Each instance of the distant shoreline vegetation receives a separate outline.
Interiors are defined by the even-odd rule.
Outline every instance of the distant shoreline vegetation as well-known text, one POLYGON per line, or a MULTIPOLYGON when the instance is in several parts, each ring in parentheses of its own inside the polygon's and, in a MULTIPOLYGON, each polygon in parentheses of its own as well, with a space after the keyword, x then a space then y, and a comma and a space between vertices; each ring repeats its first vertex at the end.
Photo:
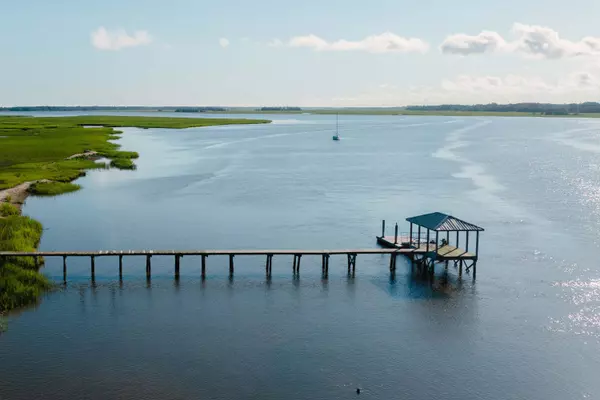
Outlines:
POLYGON ((189 113, 226 113, 231 114, 294 113, 320 114, 389 115, 472 116, 543 116, 600 117, 600 103, 596 102, 570 103, 560 104, 532 102, 528 103, 520 103, 502 104, 494 103, 469 105, 453 104, 431 105, 413 105, 402 107, 296 107, 283 106, 245 107, 205 106, 45 106, 28 106, 0 107, 0 112, 86 112, 90 111, 99 112, 103 111, 120 112, 142 112, 155 113, 166 112, 189 113))

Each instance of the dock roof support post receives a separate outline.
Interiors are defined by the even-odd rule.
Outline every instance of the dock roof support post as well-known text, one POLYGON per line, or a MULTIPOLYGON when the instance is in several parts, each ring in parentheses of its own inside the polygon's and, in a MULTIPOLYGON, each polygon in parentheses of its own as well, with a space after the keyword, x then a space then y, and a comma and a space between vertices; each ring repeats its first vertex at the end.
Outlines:
POLYGON ((435 254, 434 263, 436 259, 437 259, 439 246, 438 242, 439 238, 439 233, 440 232, 436 231, 436 237, 435 254))
POLYGON ((411 221, 410 225, 409 236, 409 246, 412 246, 413 238, 413 224, 411 221))
POLYGON ((448 230, 446 233, 446 241, 447 243, 445 244, 449 244, 450 237, 450 233, 448 230))
POLYGON ((420 248, 421 240, 421 227, 422 226, 418 225, 417 242, 417 246, 415 247, 420 248))
POLYGON ((475 251, 476 259, 478 259, 478 255, 479 239, 479 231, 476 231, 476 247, 475 251))
POLYGON ((469 250, 469 231, 467 231, 466 234, 466 240, 465 249, 467 253, 469 250))
POLYGON ((456 243, 455 247, 457 247, 458 249, 459 245, 459 231, 457 231, 456 234, 456 243))
POLYGON ((427 228, 427 234, 426 238, 427 242, 426 247, 426 251, 428 254, 429 250, 430 233, 430 232, 429 228, 428 230, 427 228))

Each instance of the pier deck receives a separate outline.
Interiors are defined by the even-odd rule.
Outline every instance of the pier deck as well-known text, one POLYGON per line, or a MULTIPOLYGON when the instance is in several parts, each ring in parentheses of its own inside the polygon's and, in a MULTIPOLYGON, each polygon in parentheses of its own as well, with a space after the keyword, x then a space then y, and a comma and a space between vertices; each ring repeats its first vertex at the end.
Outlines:
MULTIPOLYGON (((436 245, 430 243, 427 247, 427 243, 413 244, 411 247, 405 246, 401 243, 410 244, 408 237, 398 237, 398 242, 395 244, 395 236, 386 236, 384 237, 377 237, 378 243, 384 247, 393 249, 396 248, 400 254, 407 254, 411 253, 420 255, 435 254, 436 250, 436 245)), ((453 260, 472 260, 476 259, 476 255, 465 250, 451 245, 438 246, 436 260, 440 261, 453 260)))

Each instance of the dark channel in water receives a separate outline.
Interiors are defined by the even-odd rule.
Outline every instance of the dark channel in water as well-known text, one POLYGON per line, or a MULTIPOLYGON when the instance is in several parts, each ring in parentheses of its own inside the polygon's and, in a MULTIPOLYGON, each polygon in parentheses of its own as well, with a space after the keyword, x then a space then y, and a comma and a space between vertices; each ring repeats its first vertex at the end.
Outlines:
MULTIPOLYGON (((356 277, 348 277, 345 257, 331 258, 329 280, 322 279, 320 257, 303 257, 300 277, 293 278, 291 257, 274 257, 272 280, 265 279, 263 257, 237 257, 234 277, 229 279, 226 257, 209 257, 206 281, 200 278, 200 257, 183 257, 180 281, 173 280, 173 258, 153 257, 151 281, 146 282, 144 257, 125 258, 123 282, 118 281, 118 259, 97 258, 95 284, 89 281, 89 259, 69 259, 68 285, 46 297, 39 307, 10 318, 8 331, 0 337, 0 399, 186 399, 190 398, 327 399, 357 397, 384 399, 592 399, 600 396, 600 286, 598 228, 600 220, 600 124, 592 120, 524 118, 480 118, 343 116, 339 144, 330 139, 336 120, 326 116, 301 115, 290 117, 275 116, 272 125, 201 128, 180 131, 126 129, 121 144, 140 153, 137 172, 95 171, 79 181, 85 190, 53 199, 29 199, 24 211, 45 223, 42 250, 292 248, 373 248, 383 218, 390 223, 430 211, 447 212, 484 227, 476 283, 467 274, 461 281, 452 265, 446 274, 440 265, 432 283, 399 258, 395 277, 390 276, 388 255, 357 256, 356 277)), ((62 259, 49 259, 44 272, 58 282, 62 281, 62 259)))

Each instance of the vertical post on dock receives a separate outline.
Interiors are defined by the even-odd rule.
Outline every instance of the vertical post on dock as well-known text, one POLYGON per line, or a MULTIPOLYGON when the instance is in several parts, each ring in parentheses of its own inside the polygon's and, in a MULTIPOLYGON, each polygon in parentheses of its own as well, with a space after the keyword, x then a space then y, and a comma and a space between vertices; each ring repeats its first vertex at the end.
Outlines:
POLYGON ((427 229, 427 233, 426 240, 427 241, 426 248, 426 252, 429 253, 429 247, 430 235, 430 231, 431 230, 427 229))
POLYGON ((67 261, 66 263, 67 256, 64 256, 63 254, 63 280, 66 284, 67 276, 67 261))
POLYGON ((449 245, 450 236, 450 232, 448 230, 446 233, 446 244, 449 245))
POLYGON ((409 246, 412 246, 413 238, 413 224, 411 221, 410 225, 409 234, 409 246))
POLYGON ((469 249, 469 231, 467 231, 466 234, 466 240, 465 249, 467 253, 469 249))
POLYGON ((459 245, 459 231, 457 231, 456 234, 456 246, 458 249, 459 245))
POLYGON ((230 276, 233 276, 234 270, 234 256, 235 255, 231 254, 229 256, 229 272, 230 276))
POLYGON ((439 247, 439 241, 438 243, 439 237, 439 233, 440 232, 436 231, 436 237, 435 254, 436 252, 435 258, 437 259, 439 247))
POLYGON ((381 237, 384 238, 385 238, 385 220, 382 220, 382 232, 381 237))
POLYGON ((92 255, 91 258, 91 276, 92 280, 95 280, 95 256, 92 255))
POLYGON ((475 251, 476 259, 478 259, 478 255, 479 239, 479 231, 476 231, 476 249, 475 251))
POLYGON ((417 242, 417 246, 415 247, 420 248, 421 242, 421 227, 422 226, 418 225, 417 242))
POLYGON ((473 266, 472 264, 473 270, 473 280, 477 279, 476 278, 476 267, 477 261, 473 261, 473 266))
POLYGON ((153 257, 149 254, 147 255, 146 256, 146 275, 147 279, 150 279, 151 275, 151 257, 153 257))
POLYGON ((123 255, 119 255, 119 279, 122 279, 123 263, 123 255))
POLYGON ((398 242, 398 222, 397 224, 396 222, 395 227, 394 244, 397 244, 398 242))
POLYGON ((298 275, 299 273, 301 257, 302 257, 302 254, 298 254, 297 256, 296 269, 296 274, 298 275))
POLYGON ((463 267, 463 261, 464 260, 460 259, 459 264, 459 277, 462 277, 463 267))
POLYGON ((207 255, 206 254, 202 254, 201 257, 202 258, 201 265, 201 274, 202 278, 205 278, 206 274, 206 259, 207 255))
POLYGON ((271 276, 272 260, 273 255, 271 254, 267 254, 266 263, 266 275, 268 279, 271 276))
POLYGON ((175 255, 175 278, 179 278, 180 274, 180 258, 183 257, 179 254, 175 255))

